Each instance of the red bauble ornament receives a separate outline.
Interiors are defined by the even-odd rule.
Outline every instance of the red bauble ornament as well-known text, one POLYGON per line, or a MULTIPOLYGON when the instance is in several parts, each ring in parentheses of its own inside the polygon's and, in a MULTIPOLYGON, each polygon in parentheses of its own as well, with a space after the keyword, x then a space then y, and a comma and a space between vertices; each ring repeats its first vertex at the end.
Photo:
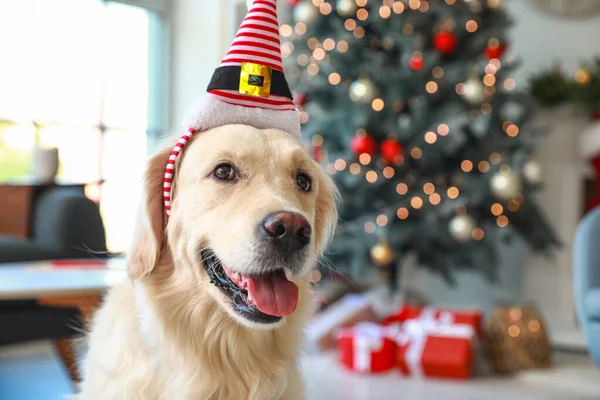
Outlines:
POLYGON ((351 147, 355 154, 358 155, 365 153, 371 155, 375 153, 377 147, 377 143, 373 137, 369 135, 358 135, 353 138, 351 142, 351 147))
POLYGON ((305 94, 301 93, 294 93, 293 95, 294 99, 294 103, 298 106, 304 106, 307 102, 307 97, 305 94))
POLYGON ((443 54, 448 54, 453 53, 456 49, 458 45, 458 40, 455 34, 447 31, 443 31, 435 35, 434 40, 434 44, 435 48, 443 54))
POLYGON ((410 58, 409 63, 409 67, 414 71, 419 71, 423 69, 425 64, 424 61, 423 57, 420 55, 414 55, 410 58))
POLYGON ((501 43, 497 46, 493 47, 488 45, 485 49, 485 53, 489 60, 490 59, 499 58, 504 54, 508 47, 506 43, 501 43))
POLYGON ((288 5, 292 7, 294 7, 303 0, 287 0, 288 5))
POLYGON ((404 146, 395 139, 387 139, 382 143, 381 148, 381 154, 385 161, 389 164, 394 164, 401 160, 403 156, 404 152, 404 146))
POLYGON ((600 109, 595 111, 594 111, 592 115, 592 119, 596 121, 600 121, 600 109))

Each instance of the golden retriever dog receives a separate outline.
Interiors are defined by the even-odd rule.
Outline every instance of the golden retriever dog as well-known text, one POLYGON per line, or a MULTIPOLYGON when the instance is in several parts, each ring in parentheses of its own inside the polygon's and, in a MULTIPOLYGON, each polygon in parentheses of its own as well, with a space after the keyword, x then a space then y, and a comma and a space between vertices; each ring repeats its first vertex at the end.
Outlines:
POLYGON ((145 182, 145 199, 139 227, 128 262, 131 280, 114 287, 93 320, 89 337, 89 349, 82 362, 82 381, 77 400, 140 399, 144 400, 215 399, 239 400, 304 399, 303 381, 298 364, 303 341, 302 328, 312 309, 310 276, 336 224, 336 188, 321 167, 309 157, 301 141, 284 131, 272 129, 260 130, 244 125, 227 125, 197 134, 188 145, 175 173, 173 208, 168 223, 163 204, 163 174, 173 146, 168 146, 150 160, 145 182))

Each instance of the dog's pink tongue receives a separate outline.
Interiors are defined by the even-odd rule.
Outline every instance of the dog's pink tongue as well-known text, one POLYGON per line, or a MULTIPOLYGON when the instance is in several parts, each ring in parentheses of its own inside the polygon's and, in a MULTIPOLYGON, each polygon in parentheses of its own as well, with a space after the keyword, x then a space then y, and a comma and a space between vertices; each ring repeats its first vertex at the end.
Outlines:
POLYGON ((252 299, 254 305, 263 313, 268 315, 281 317, 289 315, 295 311, 298 301, 298 287, 293 283, 287 280, 284 274, 276 274, 263 277, 247 278, 247 289, 252 299))

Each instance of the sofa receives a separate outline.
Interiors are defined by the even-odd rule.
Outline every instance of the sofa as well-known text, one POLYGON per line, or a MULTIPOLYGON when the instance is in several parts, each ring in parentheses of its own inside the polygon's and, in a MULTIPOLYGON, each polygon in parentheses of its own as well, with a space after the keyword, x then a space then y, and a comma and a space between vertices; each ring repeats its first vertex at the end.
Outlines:
POLYGON ((55 259, 62 259, 101 258, 106 257, 106 244, 105 231, 97 204, 85 197, 83 193, 76 189, 57 186, 43 193, 36 201, 33 212, 32 237, 28 239, 23 239, 6 236, 0 236, 0 263, 35 261, 55 259))
POLYGON ((578 318, 582 329, 588 342, 590 355, 596 364, 600 367, 600 207, 596 207, 586 215, 580 223, 576 232, 574 244, 574 257, 573 261, 574 273, 574 289, 578 318))

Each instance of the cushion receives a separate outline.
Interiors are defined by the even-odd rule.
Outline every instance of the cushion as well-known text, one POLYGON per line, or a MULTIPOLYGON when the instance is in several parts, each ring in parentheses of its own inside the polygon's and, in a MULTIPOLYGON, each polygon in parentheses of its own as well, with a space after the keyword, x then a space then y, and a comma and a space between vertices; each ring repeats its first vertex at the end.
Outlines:
POLYGON ((589 319, 600 321, 600 288, 591 289, 585 297, 584 304, 585 313, 589 319))

